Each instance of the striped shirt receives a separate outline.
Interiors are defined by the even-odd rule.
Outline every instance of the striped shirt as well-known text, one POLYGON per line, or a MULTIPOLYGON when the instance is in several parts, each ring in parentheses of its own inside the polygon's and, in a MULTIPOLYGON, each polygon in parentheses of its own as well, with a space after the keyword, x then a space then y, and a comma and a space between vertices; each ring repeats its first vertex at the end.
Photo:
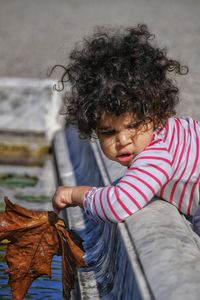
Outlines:
POLYGON ((187 215, 193 215, 199 203, 200 183, 200 123, 190 118, 181 118, 173 117, 168 119, 167 124, 154 131, 151 144, 135 157, 130 166, 125 173, 116 186, 108 186, 101 188, 93 188, 85 195, 84 202, 84 209, 88 215, 97 220, 102 220, 108 222, 122 222, 128 217, 148 204, 151 199, 156 196, 173 204, 183 213, 187 215))

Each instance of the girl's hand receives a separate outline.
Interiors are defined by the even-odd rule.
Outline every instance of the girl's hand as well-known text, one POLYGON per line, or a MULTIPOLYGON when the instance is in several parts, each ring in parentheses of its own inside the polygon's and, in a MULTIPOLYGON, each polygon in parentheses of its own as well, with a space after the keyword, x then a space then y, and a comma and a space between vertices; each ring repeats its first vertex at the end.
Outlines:
POLYGON ((58 214, 60 211, 61 210, 67 207, 73 206, 72 203, 72 188, 74 187, 69 187, 61 186, 59 187, 58 187, 54 195, 52 200, 52 204, 54 211, 58 214))
POLYGON ((52 204, 54 211, 58 214, 60 211, 61 210, 68 207, 78 206, 82 207, 83 205, 83 201, 85 194, 91 187, 87 186, 81 186, 73 187, 61 186, 59 187, 58 187, 54 195, 52 200, 52 204))

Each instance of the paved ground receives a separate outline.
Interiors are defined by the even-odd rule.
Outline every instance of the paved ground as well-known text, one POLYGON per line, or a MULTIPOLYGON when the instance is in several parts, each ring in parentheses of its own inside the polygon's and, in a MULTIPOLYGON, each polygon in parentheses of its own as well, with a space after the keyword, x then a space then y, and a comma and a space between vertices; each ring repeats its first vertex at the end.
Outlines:
POLYGON ((200 66, 199 62, 200 52, 200 0, 194 0, 115 0, 16 0, 0 0, 0 76, 11 76, 37 78, 46 78, 47 70, 56 63, 62 63, 66 62, 66 54, 73 46, 74 42, 78 40, 84 35, 91 31, 93 26, 98 25, 135 25, 139 22, 145 22, 157 36, 160 45, 168 47, 170 55, 180 60, 188 65, 190 69, 190 74, 180 80, 180 85, 182 89, 182 102, 179 111, 185 114, 190 114, 199 119, 200 119, 200 103, 199 99, 200 89, 200 66))

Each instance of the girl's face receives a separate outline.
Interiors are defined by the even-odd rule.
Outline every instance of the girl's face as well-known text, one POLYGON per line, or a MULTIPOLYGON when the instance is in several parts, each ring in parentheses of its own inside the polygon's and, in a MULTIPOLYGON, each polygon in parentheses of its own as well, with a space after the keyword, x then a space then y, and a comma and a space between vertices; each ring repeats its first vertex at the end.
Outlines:
POLYGON ((134 119, 133 114, 129 113, 125 113, 119 116, 111 114, 105 113, 101 117, 98 126, 97 132, 101 148, 104 154, 110 159, 119 163, 124 166, 129 166, 136 155, 137 155, 147 147, 150 143, 152 139, 153 129, 153 122, 149 122, 145 124, 141 122, 136 122, 134 119))

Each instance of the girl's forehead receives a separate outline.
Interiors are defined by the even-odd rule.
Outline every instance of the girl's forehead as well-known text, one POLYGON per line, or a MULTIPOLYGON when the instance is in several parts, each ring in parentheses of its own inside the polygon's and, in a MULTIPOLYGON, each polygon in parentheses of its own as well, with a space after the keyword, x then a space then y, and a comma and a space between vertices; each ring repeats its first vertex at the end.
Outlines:
POLYGON ((114 114, 104 112, 101 116, 100 120, 99 121, 98 127, 111 127, 122 124, 125 125, 132 123, 134 120, 135 122, 135 118, 133 114, 134 113, 126 112, 128 113, 124 113, 118 116, 114 114))

